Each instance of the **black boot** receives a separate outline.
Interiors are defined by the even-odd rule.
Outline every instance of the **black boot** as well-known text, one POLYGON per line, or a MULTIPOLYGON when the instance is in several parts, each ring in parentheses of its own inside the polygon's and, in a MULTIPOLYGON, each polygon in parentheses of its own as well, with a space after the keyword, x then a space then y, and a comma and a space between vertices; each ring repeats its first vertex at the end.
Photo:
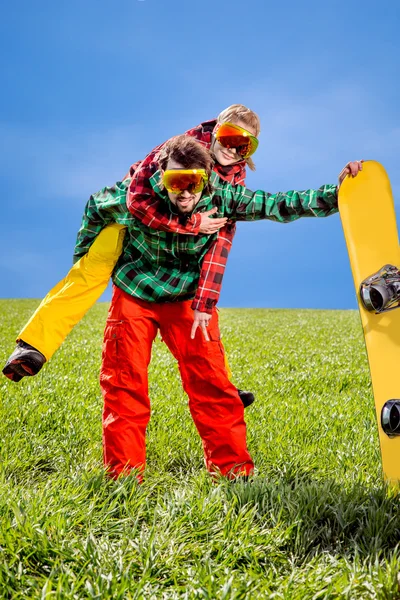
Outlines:
POLYGON ((238 394, 245 408, 249 406, 255 401, 255 397, 253 393, 248 391, 244 391, 237 388, 238 394))
POLYGON ((43 354, 41 353, 32 346, 21 340, 17 344, 17 346, 11 355, 2 371, 5 376, 11 380, 17 382, 21 380, 25 376, 31 376, 35 375, 39 372, 46 360, 43 354))

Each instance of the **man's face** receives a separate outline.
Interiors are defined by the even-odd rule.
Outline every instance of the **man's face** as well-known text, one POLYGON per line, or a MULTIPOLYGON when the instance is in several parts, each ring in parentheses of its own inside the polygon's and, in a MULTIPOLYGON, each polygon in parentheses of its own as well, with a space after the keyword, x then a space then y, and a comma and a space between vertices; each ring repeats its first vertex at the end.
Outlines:
MULTIPOLYGON (((219 140, 214 139, 214 143, 212 147, 212 151, 217 162, 223 166, 226 166, 234 164, 243 160, 243 158, 239 155, 237 153, 235 148, 225 148, 217 141, 219 140)), ((256 136, 256 131, 251 127, 242 121, 232 119, 231 123, 240 126, 253 135, 256 136)))
MULTIPOLYGON (((168 191, 168 195, 169 199, 173 205, 177 208, 180 213, 185 214, 192 212, 199 201, 202 195, 202 191, 196 193, 192 193, 187 190, 185 190, 179 194, 174 194, 168 191)), ((185 169, 185 167, 180 164, 172 159, 169 159, 165 170, 185 169)))

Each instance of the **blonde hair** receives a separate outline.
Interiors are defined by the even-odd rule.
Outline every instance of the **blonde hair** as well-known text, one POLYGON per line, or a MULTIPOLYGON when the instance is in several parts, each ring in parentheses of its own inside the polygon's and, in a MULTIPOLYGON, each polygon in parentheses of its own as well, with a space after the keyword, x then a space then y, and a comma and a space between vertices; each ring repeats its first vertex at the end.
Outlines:
MULTIPOLYGON (((255 136, 258 137, 260 133, 260 120, 257 114, 241 104, 235 104, 226 108, 218 115, 217 120, 218 123, 230 122, 234 123, 240 121, 244 123, 255 131, 255 136)), ((254 163, 251 157, 245 159, 246 163, 250 169, 254 171, 256 168, 254 163)))

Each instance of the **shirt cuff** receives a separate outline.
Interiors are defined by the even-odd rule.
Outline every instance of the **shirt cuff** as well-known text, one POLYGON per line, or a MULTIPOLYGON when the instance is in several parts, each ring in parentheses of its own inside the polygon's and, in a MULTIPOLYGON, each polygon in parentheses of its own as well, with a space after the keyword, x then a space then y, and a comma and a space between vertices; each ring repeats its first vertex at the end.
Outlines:
POLYGON ((209 299, 200 300, 196 298, 193 299, 191 306, 192 310, 196 310, 200 312, 203 312, 208 314, 212 314, 215 306, 216 306, 217 302, 217 300, 209 299))

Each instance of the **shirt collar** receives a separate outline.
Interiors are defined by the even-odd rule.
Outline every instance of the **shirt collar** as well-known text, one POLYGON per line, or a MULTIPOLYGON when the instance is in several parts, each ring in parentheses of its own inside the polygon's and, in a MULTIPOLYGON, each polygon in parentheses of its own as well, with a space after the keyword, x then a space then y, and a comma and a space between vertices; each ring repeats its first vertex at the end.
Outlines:
POLYGON ((234 186, 239 185, 244 185, 246 174, 246 162, 247 161, 243 160, 239 162, 232 165, 223 166, 216 162, 214 166, 214 171, 218 174, 221 179, 229 183, 234 186))

